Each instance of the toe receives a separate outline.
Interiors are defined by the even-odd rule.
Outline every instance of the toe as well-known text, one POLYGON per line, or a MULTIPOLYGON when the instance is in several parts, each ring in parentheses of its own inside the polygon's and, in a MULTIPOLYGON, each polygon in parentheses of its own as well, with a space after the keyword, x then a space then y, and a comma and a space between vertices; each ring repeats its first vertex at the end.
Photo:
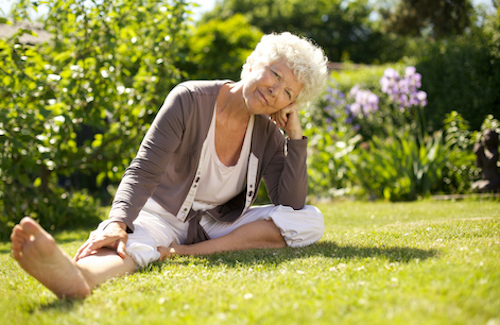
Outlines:
POLYGON ((22 257, 21 251, 19 250, 12 249, 11 253, 13 258, 16 260, 20 260, 22 257))
POLYGON ((12 243, 19 243, 21 244, 29 240, 30 235, 26 233, 20 225, 16 225, 13 229, 10 238, 12 243))
POLYGON ((46 234, 45 230, 39 225, 36 221, 29 217, 25 217, 20 221, 20 225, 25 233, 29 234, 29 236, 33 235, 35 237, 40 234, 46 234))

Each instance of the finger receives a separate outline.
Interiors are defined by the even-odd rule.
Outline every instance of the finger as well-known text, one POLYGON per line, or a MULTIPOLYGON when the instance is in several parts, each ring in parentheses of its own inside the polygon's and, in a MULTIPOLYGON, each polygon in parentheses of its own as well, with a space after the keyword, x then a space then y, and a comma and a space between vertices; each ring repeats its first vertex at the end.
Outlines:
POLYGON ((75 256, 74 259, 75 262, 79 261, 81 259, 94 255, 99 251, 96 250, 87 250, 83 252, 78 256, 75 256))
POLYGON ((85 244, 81 246, 74 258, 75 261, 79 261, 78 260, 96 253, 99 248, 105 247, 109 245, 113 242, 117 240, 115 239, 117 238, 107 237, 92 236, 92 238, 89 238, 85 244))
POLYGON ((124 240, 120 240, 118 244, 117 250, 117 254, 123 259, 125 258, 126 254, 126 239, 124 240))
POLYGON ((79 248, 74 257, 74 261, 77 261, 82 258, 85 257, 84 253, 88 246, 90 242, 90 240, 88 240, 79 248))
POLYGON ((277 122, 278 122, 280 127, 285 127, 288 120, 287 113, 285 109, 281 110, 277 113, 277 122))
POLYGON ((119 237, 107 237, 96 240, 91 242, 86 248, 83 252, 83 255, 86 256, 95 254, 99 249, 104 248, 108 248, 113 250, 117 252, 120 257, 125 258, 126 245, 127 237, 119 237))
POLYGON ((117 240, 114 238, 102 238, 94 240, 93 240, 89 242, 89 243, 83 252, 85 254, 89 254, 89 256, 92 251, 96 251, 101 248, 105 247, 109 247, 117 240))
POLYGON ((273 121, 275 124, 276 122, 276 117, 277 117, 276 113, 272 113, 270 116, 272 122, 273 121))

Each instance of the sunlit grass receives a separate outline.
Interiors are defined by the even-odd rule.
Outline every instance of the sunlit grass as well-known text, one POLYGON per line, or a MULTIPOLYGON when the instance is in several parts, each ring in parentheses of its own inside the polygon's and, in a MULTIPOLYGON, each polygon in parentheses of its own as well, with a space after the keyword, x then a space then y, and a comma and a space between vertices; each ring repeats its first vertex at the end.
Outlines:
MULTIPOLYGON (((55 296, 21 271, 9 256, 9 243, 0 243, 0 312, 3 316, 0 323, 11 324, 165 324, 441 324, 500 324, 500 203, 492 201, 423 201, 397 204, 345 202, 322 205, 327 225, 325 236, 318 244, 305 248, 224 253, 205 257, 180 257, 166 262, 156 263, 141 272, 105 283, 86 300, 76 302, 58 301, 55 296)), ((86 238, 88 231, 74 231, 56 234, 56 238, 68 253, 73 254, 86 238)))

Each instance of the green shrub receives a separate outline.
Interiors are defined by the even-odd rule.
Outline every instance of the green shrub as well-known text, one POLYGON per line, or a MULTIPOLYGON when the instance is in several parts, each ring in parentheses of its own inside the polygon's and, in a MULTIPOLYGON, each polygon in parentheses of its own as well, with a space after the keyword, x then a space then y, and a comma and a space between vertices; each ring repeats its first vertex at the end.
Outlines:
POLYGON ((256 27, 251 26, 243 15, 239 14, 235 15, 225 20, 217 19, 213 19, 193 29, 193 34, 186 40, 185 49, 186 54, 183 61, 179 61, 181 69, 188 73, 190 79, 229 79, 237 81, 240 79, 240 74, 242 66, 261 38, 262 34, 256 27))
POLYGON ((368 149, 359 148, 349 157, 348 162, 350 169, 351 177, 357 180, 370 197, 383 198, 392 201, 406 201, 415 200, 420 196, 429 195, 433 189, 442 180, 442 170, 448 158, 448 148, 443 144, 442 132, 437 132, 431 136, 426 137, 423 142, 418 141, 415 135, 406 132, 400 135, 395 134, 391 137, 384 139, 374 136, 369 142, 368 149))
POLYGON ((356 127, 349 122, 349 117, 346 108, 347 104, 345 94, 341 89, 340 85, 332 79, 330 84, 327 88, 325 95, 318 104, 301 113, 304 127, 304 135, 309 138, 308 172, 309 180, 309 194, 316 197, 328 197, 342 195, 347 191, 351 193, 353 186, 351 180, 347 177, 348 167, 345 159, 362 139, 362 136, 357 134, 356 127))
POLYGON ((477 130, 486 116, 500 107, 500 56, 495 55, 495 46, 488 36, 464 36, 455 39, 437 42, 427 42, 425 54, 418 58, 417 68, 424 76, 422 88, 429 94, 429 106, 433 108, 428 115, 429 125, 434 129, 442 128, 445 115, 453 110, 458 112, 469 122, 472 129, 477 130))
MULTIPOLYGON (((473 152, 474 145, 481 140, 482 134, 486 129, 492 129, 500 134, 500 121, 490 114, 482 121, 480 130, 470 131, 469 123, 456 111, 452 111, 451 113, 447 114, 444 122, 445 138, 446 143, 449 150, 449 158, 443 171, 443 176, 442 191, 446 193, 467 193, 471 191, 471 184, 481 178, 481 170, 475 165, 476 161, 476 156, 473 152)), ((498 167, 500 168, 500 162, 497 162, 498 167)))
POLYGON ((78 191, 67 191, 61 188, 55 188, 47 192, 43 192, 37 189, 21 186, 17 187, 11 184, 11 186, 2 187, 0 191, 0 209, 5 212, 0 215, 0 240, 4 240, 8 239, 11 229, 18 223, 20 216, 29 216, 39 221, 44 228, 52 230, 66 228, 72 228, 84 226, 94 226, 100 222, 102 218, 99 208, 100 202, 91 195, 86 190, 78 191))
POLYGON ((163 4, 153 0, 86 3, 78 0, 51 0, 45 2, 50 9, 44 27, 52 36, 50 43, 33 46, 19 44, 19 38, 23 30, 9 39, 0 39, 0 69, 2 73, 0 87, 0 204, 5 228, 0 231, 4 236, 15 221, 26 215, 34 216, 41 224, 59 227, 81 220, 98 208, 89 196, 74 195, 75 179, 91 179, 95 187, 100 188, 106 182, 117 182, 135 154, 142 138, 156 111, 171 88, 181 80, 181 71, 174 65, 179 51, 178 44, 185 35, 186 10, 184 1, 171 1, 163 4))
POLYGON ((447 114, 444 123, 445 141, 449 150, 449 156, 443 172, 442 192, 451 194, 458 193, 466 193, 470 191, 471 187, 471 183, 479 178, 479 171, 475 164, 476 155, 473 153, 474 135, 469 129, 469 124, 457 111, 453 111, 447 114))

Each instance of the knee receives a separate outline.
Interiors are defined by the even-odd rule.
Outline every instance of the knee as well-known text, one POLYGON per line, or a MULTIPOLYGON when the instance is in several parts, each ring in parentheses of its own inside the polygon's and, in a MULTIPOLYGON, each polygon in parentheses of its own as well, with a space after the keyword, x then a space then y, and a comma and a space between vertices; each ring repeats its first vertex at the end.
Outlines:
POLYGON ((322 213, 317 207, 311 205, 307 205, 302 209, 306 209, 309 216, 307 219, 307 221, 309 224, 308 228, 310 233, 309 237, 309 241, 302 246, 304 246, 315 243, 321 239, 324 234, 325 226, 324 217, 322 213))
POLYGON ((280 229, 283 236, 288 246, 293 247, 303 247, 315 243, 321 239, 324 233, 325 228, 324 217, 320 210, 314 206, 305 205, 302 209, 293 211, 288 210, 289 213, 284 214, 282 218, 277 215, 273 215, 273 220, 280 229))

